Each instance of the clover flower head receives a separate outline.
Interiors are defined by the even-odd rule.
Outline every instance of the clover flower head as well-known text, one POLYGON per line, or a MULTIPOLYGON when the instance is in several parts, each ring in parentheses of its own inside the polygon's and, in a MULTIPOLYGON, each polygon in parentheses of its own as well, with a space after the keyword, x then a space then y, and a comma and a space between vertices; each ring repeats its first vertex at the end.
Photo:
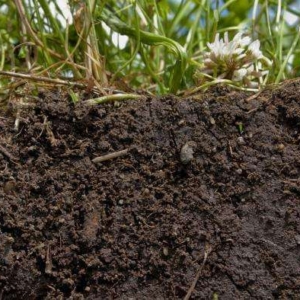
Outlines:
POLYGON ((247 36, 243 36, 242 32, 237 33, 232 40, 229 41, 228 32, 225 32, 223 39, 218 32, 216 35, 213 43, 207 43, 208 51, 205 52, 203 61, 204 67, 201 71, 215 78, 224 79, 228 79, 238 85, 245 85, 249 87, 256 87, 268 73, 268 71, 263 69, 272 64, 270 63, 272 62, 263 55, 260 49, 260 40, 251 41, 251 38, 247 36))

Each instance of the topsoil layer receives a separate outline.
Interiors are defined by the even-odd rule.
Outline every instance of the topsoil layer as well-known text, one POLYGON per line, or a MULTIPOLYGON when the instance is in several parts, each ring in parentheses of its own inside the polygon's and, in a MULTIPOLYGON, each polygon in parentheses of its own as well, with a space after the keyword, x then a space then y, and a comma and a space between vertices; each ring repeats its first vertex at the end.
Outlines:
POLYGON ((204 94, 180 99, 175 97, 151 98, 85 108, 83 101, 74 106, 66 94, 58 91, 40 93, 36 107, 21 112, 19 130, 15 133, 13 116, 1 116, 0 159, 0 299, 185 299, 296 299, 300 298, 300 84, 296 80, 276 89, 263 92, 252 99, 246 94, 221 88, 216 88, 204 94), (121 151, 126 150, 102 162, 92 162, 94 158, 121 151))

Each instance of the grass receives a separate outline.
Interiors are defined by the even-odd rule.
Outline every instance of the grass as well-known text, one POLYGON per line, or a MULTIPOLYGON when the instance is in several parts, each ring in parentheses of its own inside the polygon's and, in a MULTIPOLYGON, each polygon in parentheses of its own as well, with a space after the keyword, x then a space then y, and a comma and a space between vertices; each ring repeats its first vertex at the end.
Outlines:
POLYGON ((228 31, 231 38, 238 32, 242 31, 253 39, 260 40, 262 53, 273 62, 266 82, 260 85, 278 83, 285 79, 298 77, 300 73, 299 38, 299 13, 293 1, 256 0, 252 1, 242 0, 215 1, 201 0, 151 0, 97 1, 93 0, 81 1, 69 1, 70 9, 73 19, 64 25, 62 21, 64 17, 59 5, 60 1, 39 0, 0 1, 0 92, 0 97, 6 98, 16 79, 12 74, 8 76, 6 72, 14 72, 20 74, 26 74, 33 77, 37 85, 39 81, 35 78, 49 78, 63 82, 76 83, 88 87, 94 87, 101 91, 105 88, 123 90, 123 86, 135 89, 143 89, 155 94, 176 93, 188 90, 198 90, 220 82, 225 84, 234 85, 230 80, 212 78, 200 84, 195 81, 195 73, 203 68, 203 54, 207 49, 207 43, 213 41, 216 34, 228 31), (127 36, 128 41, 124 47, 113 39, 117 34, 127 36), (291 26, 287 21, 292 15, 296 22, 291 26))

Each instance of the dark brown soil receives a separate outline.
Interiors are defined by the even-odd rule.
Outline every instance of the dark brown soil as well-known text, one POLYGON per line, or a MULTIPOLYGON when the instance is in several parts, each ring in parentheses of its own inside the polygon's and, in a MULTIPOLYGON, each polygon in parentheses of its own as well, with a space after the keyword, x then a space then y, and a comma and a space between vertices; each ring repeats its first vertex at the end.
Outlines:
POLYGON ((273 90, 266 91, 249 101, 249 95, 224 88, 216 88, 205 94, 182 99, 173 97, 153 98, 125 102, 120 105, 110 104, 86 108, 82 103, 74 106, 64 92, 42 92, 35 108, 21 112, 19 132, 14 131, 14 118, 6 116, 0 118, 1 135, 0 140, 0 299, 185 299, 262 299, 300 299, 300 83, 295 81, 273 90), (99 163, 92 162, 94 158, 126 149, 127 154, 99 163))

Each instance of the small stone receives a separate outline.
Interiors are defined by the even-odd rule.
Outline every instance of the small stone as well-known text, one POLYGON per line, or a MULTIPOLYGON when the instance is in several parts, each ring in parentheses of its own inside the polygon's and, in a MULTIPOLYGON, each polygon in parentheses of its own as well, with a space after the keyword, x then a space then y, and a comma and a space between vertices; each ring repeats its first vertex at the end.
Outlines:
POLYGON ((67 285, 68 286, 74 286, 74 281, 70 278, 65 279, 63 280, 63 284, 67 285))
POLYGON ((4 184, 3 191, 7 194, 9 194, 13 193, 16 189, 16 182, 13 180, 11 180, 9 181, 4 184))
POLYGON ((181 119, 178 123, 179 126, 181 126, 185 124, 185 120, 183 119, 181 119))
POLYGON ((210 117, 210 120, 209 120, 212 125, 215 125, 216 122, 214 118, 212 117, 210 117))
POLYGON ((147 188, 146 187, 143 191, 143 195, 145 196, 149 196, 150 194, 150 190, 147 188))
POLYGON ((241 175, 243 171, 240 167, 239 169, 236 170, 237 174, 241 175))
POLYGON ((168 256, 169 252, 167 247, 163 247, 163 252, 164 256, 168 256))
POLYGON ((14 238, 9 236, 8 236, 6 240, 6 242, 10 244, 14 243, 14 238))
POLYGON ((64 218, 60 218, 59 221, 60 225, 61 224, 65 223, 65 219, 64 218))
POLYGON ((37 147, 34 145, 29 147, 28 148, 28 152, 32 152, 36 151, 37 147))
POLYGON ((241 145, 245 144, 245 141, 243 137, 238 137, 237 139, 237 143, 241 145))
POLYGON ((194 148, 196 145, 196 143, 192 141, 189 141, 191 142, 187 142, 181 149, 180 154, 180 159, 183 164, 187 164, 191 162, 194 158, 193 154, 194 154, 193 146, 194 148))
POLYGON ((284 150, 285 146, 285 145, 281 143, 282 144, 277 145, 277 149, 280 153, 281 152, 284 150))
POLYGON ((122 199, 118 201, 119 206, 120 205, 123 205, 124 203, 124 199, 123 201, 122 199))

